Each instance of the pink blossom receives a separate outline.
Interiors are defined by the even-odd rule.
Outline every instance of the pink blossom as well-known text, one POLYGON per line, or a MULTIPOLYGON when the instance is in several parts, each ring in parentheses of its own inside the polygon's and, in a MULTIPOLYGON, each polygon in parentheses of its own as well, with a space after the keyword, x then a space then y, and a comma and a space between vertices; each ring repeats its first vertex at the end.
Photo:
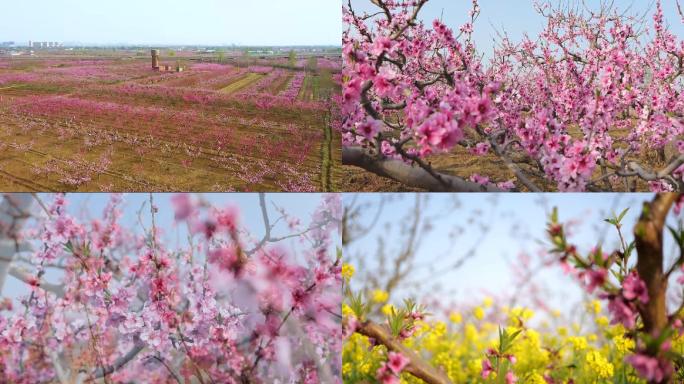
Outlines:
POLYGON ((648 291, 646 285, 642 279, 638 275, 635 270, 626 276, 623 282, 622 286, 623 292, 623 296, 628 300, 638 300, 645 304, 649 301, 648 291))
POLYGON ((394 373, 398 375, 409 363, 409 360, 400 353, 394 352, 390 352, 388 355, 388 359, 387 364, 388 368, 394 373))
POLYGON ((375 42, 371 51, 372 54, 377 56, 391 49, 392 47, 393 42, 392 41, 389 37, 382 36, 377 38, 376 38, 375 42))
POLYGON ((186 194, 178 194, 171 197, 175 210, 175 219, 179 221, 185 220, 190 216, 193 211, 193 207, 190 196, 186 194))
POLYGON ((368 140, 372 140, 382 129, 382 122, 371 118, 369 118, 364 122, 360 124, 357 128, 357 132, 363 136, 368 140))
POLYGON ((471 153, 480 156, 487 154, 490 150, 491 146, 488 142, 481 142, 483 143, 478 143, 475 147, 471 149, 471 153))
POLYGON ((515 374, 511 371, 509 371, 505 376, 506 384, 514 384, 518 382, 518 379, 515 374))
POLYGON ((612 316, 611 324, 621 324, 628 329, 634 328, 636 321, 636 311, 634 307, 621 296, 615 296, 609 298, 608 309, 612 316))
POLYGON ((668 361, 660 359, 643 354, 635 354, 627 357, 626 359, 634 368, 641 377, 642 378, 650 382, 661 382, 666 376, 669 377, 672 373, 672 366, 668 361))
POLYGON ((484 358, 482 361, 482 367, 481 376, 483 379, 487 379, 494 370, 490 361, 489 358, 484 358))
POLYGON ((606 281, 608 274, 607 270, 604 268, 600 268, 596 269, 590 269, 585 272, 588 281, 587 282, 586 288, 589 293, 593 293, 596 288, 602 286, 606 281))
POLYGON ((482 185, 486 185, 489 184, 489 180, 490 181, 488 177, 479 175, 480 174, 474 173, 476 174, 471 175, 470 180, 471 181, 478 184, 482 185))

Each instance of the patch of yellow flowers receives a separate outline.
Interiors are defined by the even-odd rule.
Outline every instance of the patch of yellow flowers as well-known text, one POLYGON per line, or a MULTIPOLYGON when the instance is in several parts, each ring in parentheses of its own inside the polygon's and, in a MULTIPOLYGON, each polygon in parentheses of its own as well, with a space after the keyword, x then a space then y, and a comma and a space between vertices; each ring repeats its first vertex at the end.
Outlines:
MULTIPOLYGON (((510 352, 515 358, 512 368, 519 384, 546 384, 548 379, 555 383, 593 384, 606 383, 644 383, 623 359, 634 350, 635 344, 621 325, 610 325, 608 318, 602 315, 601 303, 597 301, 587 302, 588 325, 573 324, 568 327, 549 325, 549 321, 536 321, 541 324, 533 329, 526 324, 536 316, 532 310, 525 308, 495 308, 490 298, 486 300, 482 304, 465 313, 451 312, 444 321, 429 318, 416 323, 415 333, 403 342, 405 346, 419 353, 425 360, 446 373, 454 383, 505 383, 504 377, 496 378, 496 371, 486 379, 482 378, 482 362, 489 348, 496 348, 498 342, 497 335, 500 325, 487 321, 495 313, 504 314, 506 319, 502 325, 511 333, 521 329, 510 352)), ((355 333, 345 341, 343 352, 343 383, 374 383, 376 371, 386 359, 387 349, 383 346, 374 345, 365 337, 355 333)), ((387 303, 387 292, 371 292, 370 301, 380 309, 379 313, 389 316, 393 307, 387 303)), ((423 383, 405 372, 401 377, 401 383, 423 383)), ((684 349, 684 339, 676 338, 672 348, 684 349)), ((355 316, 350 307, 343 304, 343 316, 355 316)))

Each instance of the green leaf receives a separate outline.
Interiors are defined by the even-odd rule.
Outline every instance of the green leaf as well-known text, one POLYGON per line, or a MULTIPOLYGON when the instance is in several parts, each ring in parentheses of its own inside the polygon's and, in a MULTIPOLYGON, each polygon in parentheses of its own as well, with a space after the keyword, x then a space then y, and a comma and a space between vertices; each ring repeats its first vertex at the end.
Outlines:
POLYGON ((349 297, 349 306, 352 310, 358 319, 363 320, 365 316, 368 311, 368 307, 363 301, 362 294, 360 293, 354 294, 350 292, 349 297))
POLYGON ((554 207, 552 211, 551 217, 551 221, 554 225, 555 224, 558 222, 558 208, 556 207, 554 207))
POLYGON ((407 314, 405 309, 401 309, 397 312, 392 306, 391 313, 388 318, 388 324, 393 336, 398 336, 401 332, 404 326, 404 321, 407 314))
POLYGON ((633 241, 629 243, 626 250, 625 251, 624 257, 627 259, 631 256, 631 254, 635 248, 636 244, 634 240, 633 241))
POLYGON ((610 268, 610 272, 621 284, 623 280, 623 278, 615 270, 611 269, 610 268))
POLYGON ((617 222, 620 223, 622 219, 623 219, 627 212, 628 212, 629 208, 625 208, 620 214, 617 218, 617 222))

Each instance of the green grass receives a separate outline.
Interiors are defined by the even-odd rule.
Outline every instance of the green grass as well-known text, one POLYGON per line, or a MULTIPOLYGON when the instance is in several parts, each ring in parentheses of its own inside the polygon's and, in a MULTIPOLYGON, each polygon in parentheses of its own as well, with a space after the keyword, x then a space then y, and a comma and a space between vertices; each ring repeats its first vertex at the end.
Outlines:
POLYGON ((246 87, 262 78, 265 75, 254 73, 250 73, 240 79, 221 89, 221 92, 232 94, 246 87))

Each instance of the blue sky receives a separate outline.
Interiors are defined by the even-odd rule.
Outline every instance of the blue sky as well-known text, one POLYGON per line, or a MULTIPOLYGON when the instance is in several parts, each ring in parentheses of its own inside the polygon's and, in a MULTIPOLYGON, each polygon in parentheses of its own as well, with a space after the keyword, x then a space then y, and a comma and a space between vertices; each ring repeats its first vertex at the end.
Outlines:
POLYGON ((22 0, 2 2, 0 16, 0 41, 15 41, 25 44, 28 40, 70 42, 97 43, 177 44, 238 45, 341 45, 341 4, 335 0, 195 0, 191 1, 181 0, 22 0))
MULTIPOLYGON (((497 36, 497 31, 506 31, 513 41, 518 41, 523 37, 525 32, 534 37, 543 29, 544 19, 534 11, 533 0, 479 0, 481 13, 475 25, 475 43, 485 54, 490 54, 493 39, 497 36)), ((448 25, 456 30, 467 21, 471 4, 470 0, 430 0, 421 11, 421 19, 430 22, 435 19, 441 18, 448 25)), ((662 0, 664 13, 674 33, 684 38, 684 25, 676 12, 676 0, 662 0)), ((647 0, 614 0, 615 6, 622 10, 626 10, 631 6, 632 13, 644 13, 654 2, 647 0)), ((378 9, 367 0, 352 0, 352 5, 356 10, 374 12, 378 9)), ((586 3, 590 4, 596 4, 600 2, 591 0, 586 3)), ((652 23, 650 12, 648 22, 652 23)))
MULTIPOLYGON (((651 199, 651 194, 585 194, 501 194, 497 196, 481 194, 462 194, 457 197, 461 207, 454 208, 454 195, 432 194, 428 214, 442 216, 433 222, 432 232, 423 238, 423 244, 417 255, 416 265, 431 265, 432 268, 417 269, 413 272, 422 282, 418 288, 400 290, 395 298, 399 302, 402 297, 430 297, 462 305, 477 303, 487 296, 506 296, 517 288, 511 274, 512 267, 517 263, 519 253, 528 253, 532 260, 539 260, 538 251, 549 247, 544 233, 549 209, 558 206, 561 221, 578 220, 582 223, 574 227, 571 240, 580 246, 580 250, 589 250, 603 235, 605 248, 611 250, 618 244, 615 230, 602 221, 612 213, 630 207, 623 221, 625 235, 631 239, 631 232, 641 210, 642 202, 651 199), (475 256, 458 269, 449 271, 447 267, 475 245, 477 250, 475 256), (491 224, 491 228, 486 237, 481 239, 477 228, 482 222, 491 224), (458 228, 465 230, 452 245, 448 239, 458 228), (440 289, 433 289, 434 284, 441 285, 440 289)), ((391 251, 404 240, 397 235, 396 228, 388 230, 384 222, 398 223, 407 212, 411 212, 414 200, 410 195, 395 195, 393 203, 387 205, 378 223, 367 235, 345 249, 345 255, 359 255, 369 264, 366 270, 372 273, 377 262, 378 237, 382 237, 386 244, 388 255, 397 255, 391 251)), ((535 280, 544 288, 549 305, 570 316, 581 307, 574 305, 582 299, 583 292, 575 281, 554 266, 538 274, 535 280)), ((378 201, 380 194, 363 194, 358 197, 359 202, 378 201)), ((369 224, 376 212, 371 210, 360 219, 369 224)), ((353 197, 350 193, 343 198, 346 206, 353 197)), ((666 250, 671 250, 671 242, 667 236, 666 250)), ((356 277, 362 278, 363 270, 356 277)))
MULTIPOLYGON (((218 207, 238 206, 240 210, 240 222, 257 239, 264 235, 264 230, 258 194, 254 193, 246 193, 214 194, 210 193, 200 195, 218 207)), ((319 205, 321 194, 278 193, 265 195, 271 221, 278 217, 273 204, 283 209, 290 214, 300 218, 302 225, 307 225, 310 221, 311 215, 319 205)), ((156 216, 157 227, 163 230, 162 239, 170 248, 187 247, 187 231, 185 225, 176 226, 174 222, 174 211, 170 199, 174 194, 154 194, 154 203, 159 208, 159 212, 156 216)), ((110 199, 110 195, 104 193, 78 194, 67 194, 68 208, 69 213, 78 218, 101 218, 101 214, 110 199)), ((120 223, 126 228, 135 229, 138 234, 144 233, 138 222, 138 212, 144 202, 149 202, 149 194, 145 193, 125 194, 122 207, 123 213, 120 223)), ((9 275, 1 292, 6 296, 16 298, 29 292, 25 285, 9 275)), ((292 233, 285 224, 281 223, 272 230, 272 235, 276 237, 292 233)), ((148 229, 151 221, 149 209, 149 205, 145 205, 141 215, 143 222, 148 229)), ((298 249, 298 240, 293 238, 279 243, 288 249, 298 249)), ((50 270, 46 276, 49 281, 57 281, 58 274, 50 270)), ((47 204, 51 201, 52 195, 48 194, 39 194, 40 198, 47 204)), ((339 237, 336 242, 340 242, 339 237)))

